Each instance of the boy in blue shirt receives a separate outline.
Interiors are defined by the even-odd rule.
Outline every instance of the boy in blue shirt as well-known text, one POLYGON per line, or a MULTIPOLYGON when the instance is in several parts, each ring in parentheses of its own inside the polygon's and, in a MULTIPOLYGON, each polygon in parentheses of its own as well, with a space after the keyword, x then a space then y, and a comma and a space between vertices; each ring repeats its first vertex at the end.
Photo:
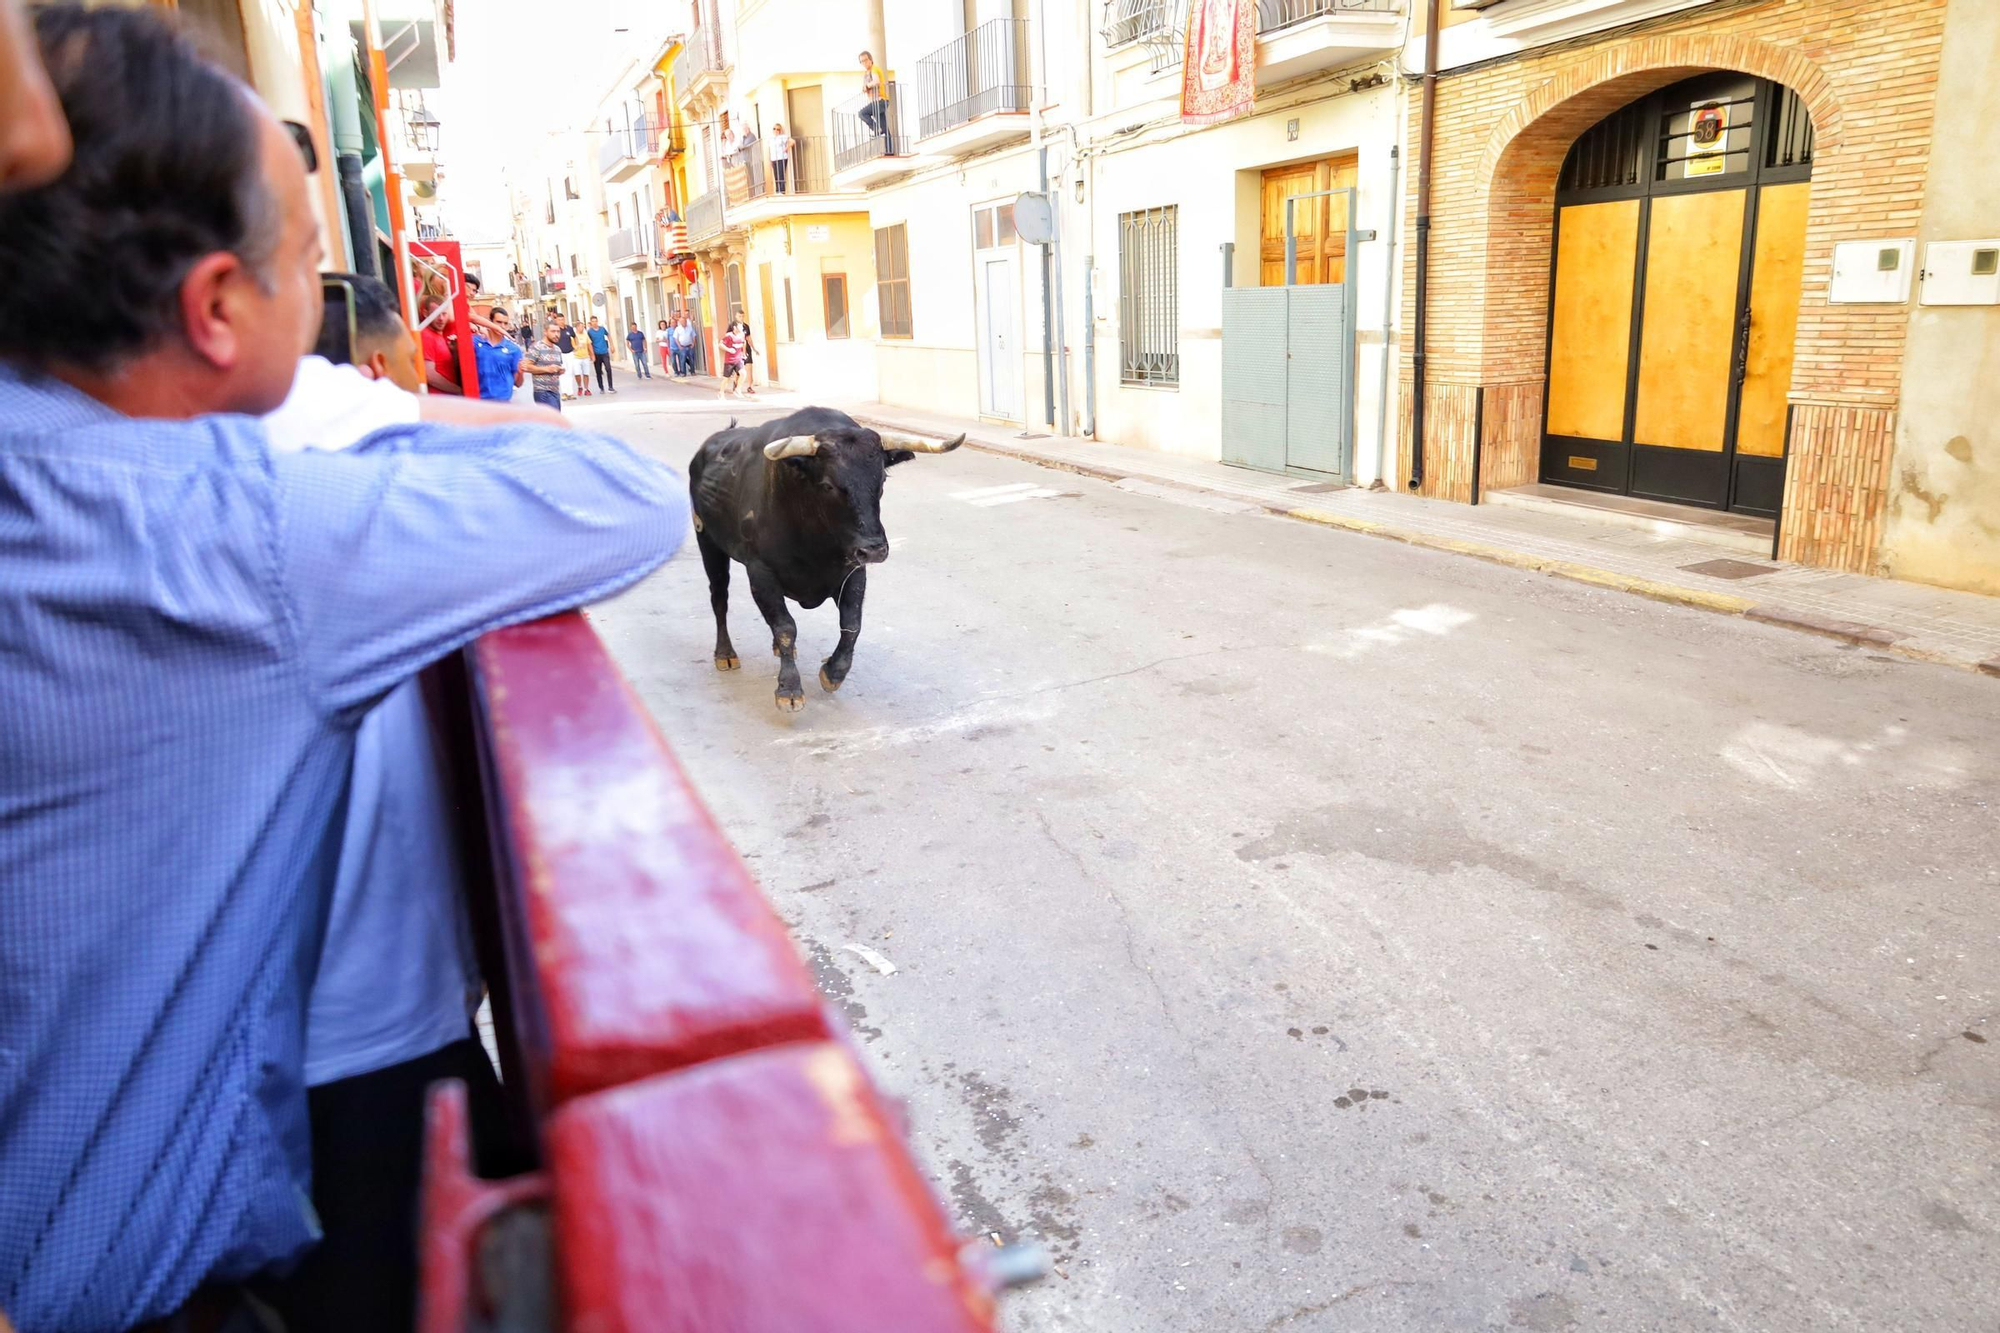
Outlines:
POLYGON ((605 392, 615 394, 613 371, 608 331, 601 327, 599 318, 592 316, 587 331, 596 377, 597 387, 605 392))
POLYGON ((474 345, 479 384, 479 395, 482 399, 505 402, 512 399, 514 390, 523 383, 524 373, 521 367, 522 348, 505 335, 509 327, 510 316, 502 307, 495 305, 488 313, 490 324, 485 339, 475 339, 474 345))

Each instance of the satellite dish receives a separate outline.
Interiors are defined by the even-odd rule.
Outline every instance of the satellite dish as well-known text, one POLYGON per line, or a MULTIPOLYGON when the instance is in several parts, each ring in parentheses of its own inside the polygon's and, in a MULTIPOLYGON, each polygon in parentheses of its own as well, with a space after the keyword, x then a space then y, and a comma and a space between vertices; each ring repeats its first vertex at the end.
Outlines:
POLYGON ((1016 232, 1022 240, 1032 244, 1049 244, 1054 238, 1052 195, 1034 192, 1024 192, 1018 196, 1014 204, 1014 223, 1016 232))

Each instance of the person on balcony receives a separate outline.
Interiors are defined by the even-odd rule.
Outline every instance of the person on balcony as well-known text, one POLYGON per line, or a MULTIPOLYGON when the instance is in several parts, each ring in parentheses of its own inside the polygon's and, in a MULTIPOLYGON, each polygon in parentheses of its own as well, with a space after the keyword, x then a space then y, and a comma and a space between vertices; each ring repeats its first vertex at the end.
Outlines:
POLYGON ((797 146, 797 142, 786 130, 782 123, 774 123, 770 153, 776 194, 787 193, 788 177, 792 180, 792 190, 797 191, 797 177, 792 171, 797 146))
POLYGON ((871 52, 863 50, 859 55, 863 84, 863 92, 866 100, 860 112, 860 118, 873 132, 882 136, 887 148, 889 138, 889 105, 886 94, 886 84, 871 52))
MULTIPOLYGON (((611 596, 658 567, 684 539, 689 503, 682 479, 612 439, 568 430, 547 410, 423 396, 416 421, 375 431, 346 452, 273 453, 263 417, 287 398, 322 322, 318 230, 299 146, 252 92, 146 9, 60 7, 40 12, 35 35, 74 139, 74 162, 50 183, 0 196, 0 267, 20 308, 63 311, 62 319, 0 324, 0 658, 0 1036, 0 1310, 32 1333, 249 1328, 252 1280, 281 1275, 316 1242, 306 1084, 308 990, 321 966, 363 720, 398 685, 484 632, 611 596)), ((332 1312, 337 1328, 388 1328, 332 1312)), ((368 1294, 367 1273, 342 1288, 368 1294)))

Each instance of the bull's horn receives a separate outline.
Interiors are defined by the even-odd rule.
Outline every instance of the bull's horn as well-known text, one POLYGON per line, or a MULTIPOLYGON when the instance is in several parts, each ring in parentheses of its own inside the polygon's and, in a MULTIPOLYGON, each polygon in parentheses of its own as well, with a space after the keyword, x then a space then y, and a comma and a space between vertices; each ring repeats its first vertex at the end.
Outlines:
POLYGON ((880 434, 884 449, 904 449, 919 453, 943 454, 953 451, 964 443, 966 436, 962 433, 954 438, 942 441, 930 440, 900 433, 887 432, 880 434))
POLYGON ((765 456, 770 460, 775 461, 787 458, 812 455, 818 453, 819 441, 815 435, 794 435, 781 438, 766 445, 764 449, 765 456))

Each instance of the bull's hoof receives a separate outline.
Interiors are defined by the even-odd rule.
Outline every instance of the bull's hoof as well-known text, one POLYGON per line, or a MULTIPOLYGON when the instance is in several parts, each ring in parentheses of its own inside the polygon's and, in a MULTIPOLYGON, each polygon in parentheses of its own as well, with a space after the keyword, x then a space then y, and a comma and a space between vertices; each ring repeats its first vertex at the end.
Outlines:
POLYGON ((819 672, 819 680, 824 690, 829 693, 838 691, 844 681, 832 679, 825 669, 821 668, 819 672))
POLYGON ((714 659, 714 664, 717 671, 724 672, 740 669, 740 659, 734 655, 726 656, 717 655, 714 659))
POLYGON ((788 694, 780 690, 775 696, 776 707, 781 711, 789 713, 796 713, 802 711, 804 704, 804 697, 802 692, 788 694))

